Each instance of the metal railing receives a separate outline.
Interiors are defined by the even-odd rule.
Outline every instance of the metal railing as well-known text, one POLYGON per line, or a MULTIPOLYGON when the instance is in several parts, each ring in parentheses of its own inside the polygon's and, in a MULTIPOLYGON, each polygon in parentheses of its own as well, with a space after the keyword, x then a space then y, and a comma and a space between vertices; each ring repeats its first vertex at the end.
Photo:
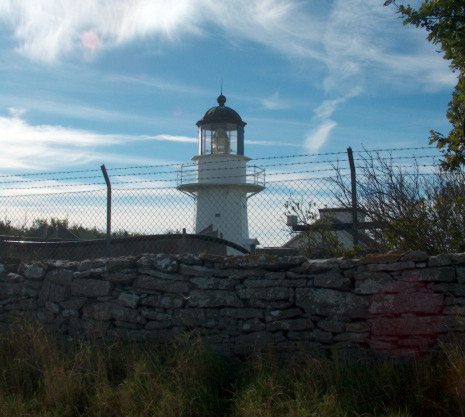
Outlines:
POLYGON ((193 164, 183 164, 177 172, 176 185, 180 186, 188 184, 195 184, 207 181, 213 183, 215 182, 220 183, 224 182, 228 184, 238 183, 239 184, 249 184, 262 187, 266 186, 265 168, 254 165, 248 165, 244 174, 239 174, 232 172, 238 168, 234 166, 229 166, 225 168, 214 167, 206 169, 210 171, 203 178, 199 178, 199 173, 197 165, 193 164))

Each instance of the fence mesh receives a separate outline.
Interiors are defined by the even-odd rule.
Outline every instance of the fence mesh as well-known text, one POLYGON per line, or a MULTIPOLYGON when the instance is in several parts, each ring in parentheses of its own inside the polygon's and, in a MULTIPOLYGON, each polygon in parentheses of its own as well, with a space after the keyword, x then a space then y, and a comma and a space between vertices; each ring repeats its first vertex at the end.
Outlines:
MULTIPOLYGON (((259 248, 270 247, 277 248, 291 246, 296 234, 288 224, 288 215, 297 214, 297 222, 306 222, 320 218, 325 209, 342 209, 344 197, 341 183, 350 184, 350 171, 346 151, 322 154, 288 155, 254 159, 247 170, 239 163, 227 161, 222 165, 215 163, 203 167, 203 178, 198 178, 197 165, 188 164, 183 166, 175 164, 116 168, 108 169, 111 186, 111 205, 112 255, 122 255, 142 251, 162 250, 154 242, 164 242, 163 249, 179 250, 179 243, 168 246, 162 235, 170 235, 175 242, 177 235, 192 235, 201 233, 205 237, 226 239, 248 248, 237 236, 247 234, 250 239, 257 239, 259 248), (183 188, 178 186, 187 182, 195 186, 183 188), (199 182, 208 183, 207 187, 196 187, 199 182), (247 213, 245 217, 237 214, 241 211, 247 213)), ((1 255, 27 259, 46 256, 72 259, 105 256, 105 246, 107 218, 107 189, 100 169, 44 173, 27 173, 0 176, 0 215, 1 255)), ((431 178, 438 172, 437 157, 431 147, 409 148, 353 152, 358 183, 369 174, 362 169, 370 158, 376 157, 378 165, 385 161, 405 172, 431 178)), ((201 244, 193 250, 210 249, 201 244)))

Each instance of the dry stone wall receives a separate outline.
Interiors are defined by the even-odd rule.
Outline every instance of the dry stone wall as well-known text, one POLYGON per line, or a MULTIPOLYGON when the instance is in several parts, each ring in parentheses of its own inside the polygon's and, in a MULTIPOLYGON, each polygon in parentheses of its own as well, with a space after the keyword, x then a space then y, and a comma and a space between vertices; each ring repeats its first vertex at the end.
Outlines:
POLYGON ((428 257, 424 252, 416 252, 373 255, 357 260, 342 259, 308 260, 302 257, 280 257, 260 255, 229 257, 210 255, 175 255, 153 254, 76 262, 64 261, 48 261, 29 263, 4 262, 0 267, 0 324, 7 329, 19 317, 29 317, 62 334, 77 337, 102 337, 161 343, 167 343, 184 333, 201 336, 208 347, 226 354, 240 354, 271 346, 278 351, 291 353, 301 351, 320 353, 343 349, 403 356, 417 354, 439 348, 443 342, 459 340, 465 335, 465 254, 453 254, 428 257))

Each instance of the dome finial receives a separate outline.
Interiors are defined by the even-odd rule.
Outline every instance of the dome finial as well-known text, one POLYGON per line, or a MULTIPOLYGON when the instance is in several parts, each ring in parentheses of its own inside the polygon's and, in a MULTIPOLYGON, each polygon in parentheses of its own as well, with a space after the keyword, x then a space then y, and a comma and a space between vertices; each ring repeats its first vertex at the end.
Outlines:
POLYGON ((219 105, 219 106, 224 107, 226 101, 226 97, 221 93, 219 97, 218 95, 217 101, 219 105))
POLYGON ((217 99, 219 106, 224 107, 226 100, 226 98, 223 94, 223 78, 221 78, 220 90, 220 94, 217 99))

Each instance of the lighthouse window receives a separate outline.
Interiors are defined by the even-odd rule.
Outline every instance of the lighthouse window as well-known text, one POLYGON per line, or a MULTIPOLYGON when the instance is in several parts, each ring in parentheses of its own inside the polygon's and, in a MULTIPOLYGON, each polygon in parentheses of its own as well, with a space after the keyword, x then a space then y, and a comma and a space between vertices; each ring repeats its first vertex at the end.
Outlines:
POLYGON ((238 154, 238 130, 237 125, 228 123, 215 124, 202 126, 202 127, 199 131, 199 155, 216 154, 238 154))
POLYGON ((230 154, 230 140, 227 132, 223 127, 219 127, 213 132, 212 143, 212 153, 219 154, 230 154))

